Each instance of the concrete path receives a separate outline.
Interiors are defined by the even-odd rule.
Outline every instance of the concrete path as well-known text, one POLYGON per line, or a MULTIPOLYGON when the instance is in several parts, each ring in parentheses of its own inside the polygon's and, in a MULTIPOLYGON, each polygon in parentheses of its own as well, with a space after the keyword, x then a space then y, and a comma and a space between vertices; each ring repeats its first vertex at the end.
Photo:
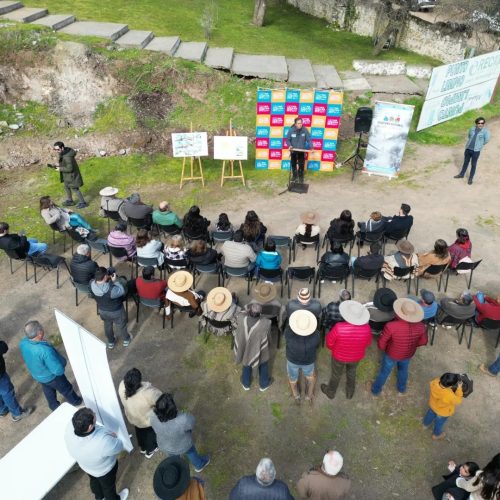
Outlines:
POLYGON ((371 87, 367 80, 358 71, 341 71, 340 73, 345 91, 360 91, 362 92, 371 90, 371 87))
POLYGON ((48 10, 41 8, 30 8, 22 7, 15 10, 10 11, 2 16, 2 18, 7 20, 25 23, 29 23, 41 18, 48 14, 48 10))
POLYGON ((2 15, 14 10, 19 9, 23 6, 21 2, 16 1, 4 0, 0 0, 0 15, 2 15))
POLYGON ((401 94, 420 95, 423 93, 420 87, 415 84, 414 82, 404 75, 380 76, 366 75, 366 79, 370 84, 372 92, 377 93, 401 94))
POLYGON ((75 22, 76 18, 72 15, 56 14, 54 15, 48 15, 37 20, 31 22, 34 24, 42 25, 50 28, 57 31, 75 22))

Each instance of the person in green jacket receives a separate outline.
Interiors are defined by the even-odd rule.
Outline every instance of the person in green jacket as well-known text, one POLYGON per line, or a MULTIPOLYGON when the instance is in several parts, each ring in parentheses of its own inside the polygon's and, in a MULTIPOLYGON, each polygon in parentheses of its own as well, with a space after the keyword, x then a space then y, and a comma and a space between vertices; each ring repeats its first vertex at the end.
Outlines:
POLYGON ((66 199, 63 203, 64 206, 71 206, 75 204, 73 200, 72 189, 78 197, 79 203, 75 206, 80 209, 88 206, 79 188, 83 186, 83 181, 76 158, 76 153, 74 149, 65 146, 63 142, 57 141, 52 148, 59 154, 59 162, 55 169, 60 172, 61 181, 64 185, 66 193, 66 199))

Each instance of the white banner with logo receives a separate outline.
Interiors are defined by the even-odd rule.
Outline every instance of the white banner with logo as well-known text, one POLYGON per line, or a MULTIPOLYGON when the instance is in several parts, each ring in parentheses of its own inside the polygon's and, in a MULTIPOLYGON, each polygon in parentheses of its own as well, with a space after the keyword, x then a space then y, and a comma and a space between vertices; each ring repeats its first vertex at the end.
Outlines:
POLYGON ((500 50, 455 63, 434 68, 417 128, 418 131, 458 116, 472 109, 477 109, 489 103, 493 94, 500 72, 500 50))
POLYGON ((363 169, 363 173, 394 177, 398 176, 402 160, 413 113, 414 106, 402 104, 377 101, 375 104, 372 122, 366 154, 363 169))

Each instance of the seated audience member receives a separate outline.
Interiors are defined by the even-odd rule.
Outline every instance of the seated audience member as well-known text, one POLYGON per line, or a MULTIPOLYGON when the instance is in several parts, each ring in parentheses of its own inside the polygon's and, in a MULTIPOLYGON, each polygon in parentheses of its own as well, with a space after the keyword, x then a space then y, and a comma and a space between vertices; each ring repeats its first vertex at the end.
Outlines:
POLYGON ((175 261, 181 261, 187 259, 187 253, 185 249, 184 238, 180 235, 173 235, 167 239, 167 242, 165 246, 164 251, 165 256, 168 260, 168 265, 175 269, 181 269, 184 265, 178 266, 175 265, 175 261))
POLYGON ((442 265, 449 264, 450 260, 451 260, 447 244, 443 239, 439 239, 435 241, 434 250, 424 253, 418 253, 418 268, 417 275, 425 278, 428 277, 433 277, 430 275, 426 275, 425 271, 429 266, 434 265, 442 265))
POLYGON ((159 208, 153 211, 152 215, 152 219, 153 223, 168 227, 169 225, 173 229, 175 225, 178 228, 182 228, 182 222, 175 212, 171 210, 168 201, 163 201, 159 203, 159 208))
POLYGON ((461 477, 457 478, 456 485, 470 493, 469 500, 498 500, 498 493, 500 490, 500 453, 497 453, 483 469, 476 472, 474 479, 469 481, 461 477))
POLYGON ((119 190, 111 186, 101 189, 99 193, 101 197, 100 206, 100 216, 106 216, 105 211, 110 212, 117 212, 122 220, 126 221, 126 216, 124 212, 124 200, 115 196, 119 190))
POLYGON ((233 233, 234 229, 226 213, 221 213, 218 218, 216 225, 216 231, 221 232, 229 232, 233 233))
POLYGON ((309 310, 314 314, 318 321, 321 319, 322 309, 320 301, 311 297, 311 294, 308 288, 301 288, 299 291, 296 299, 289 300, 285 307, 283 318, 283 322, 285 323, 292 313, 297 310, 302 309, 309 310))
POLYGON ((478 292, 473 298, 476 308, 476 321, 479 325, 486 319, 494 320, 496 321, 500 320, 500 294, 495 298, 485 295, 482 292, 478 292))
POLYGON ((456 231, 457 238, 455 242, 448 248, 451 259, 450 266, 451 269, 456 269, 457 265, 461 262, 472 262, 471 255, 472 248, 472 244, 470 240, 468 231, 463 228, 458 228, 456 231))
POLYGON ((459 298, 455 299, 447 297, 442 298, 440 302, 440 307, 438 310, 437 319, 440 323, 448 316, 460 320, 465 320, 474 317, 477 309, 472 296, 469 291, 466 291, 461 294, 459 298))
POLYGON ((237 325, 236 315, 242 310, 235 301, 231 293, 227 288, 221 287, 216 287, 209 292, 206 300, 201 305, 203 313, 203 317, 201 321, 204 328, 218 336, 222 336, 232 332, 230 327, 219 328, 208 322, 206 318, 217 321, 230 321, 234 331, 237 325))
POLYGON ((191 247, 187 251, 187 256, 189 259, 190 263, 200 265, 209 265, 215 263, 219 260, 219 256, 218 252, 214 249, 209 247, 205 240, 193 240, 191 247))
POLYGON ((183 270, 179 270, 170 275, 168 281, 168 289, 165 297, 166 315, 170 318, 171 311, 170 302, 181 308, 190 309, 189 317, 202 314, 201 303, 205 297, 205 292, 201 291, 195 291, 191 289, 193 282, 193 277, 190 272, 183 270))
POLYGON ((127 233, 127 227, 125 223, 118 223, 115 227, 113 231, 108 235, 107 242, 109 246, 119 248, 124 248, 127 253, 127 258, 121 258, 118 260, 123 261, 135 257, 137 252, 135 238, 134 236, 127 233))
POLYGON ((40 198, 40 214, 48 226, 55 224, 60 232, 72 227, 76 228, 81 227, 89 231, 93 230, 88 222, 80 215, 68 209, 61 208, 54 204, 49 196, 44 196, 40 198))
POLYGON ((408 297, 417 302, 422 308, 424 312, 424 321, 434 318, 436 316, 438 309, 438 305, 435 299, 435 296, 433 292, 423 289, 420 292, 420 298, 413 296, 408 297))
POLYGON ((358 225, 360 232, 363 236, 366 233, 376 233, 381 232, 384 230, 386 222, 382 215, 380 211, 375 211, 370 214, 370 218, 365 222, 358 222, 357 226, 358 225))
POLYGON ((412 277, 416 275, 418 264, 418 257, 414 250, 414 246, 407 240, 399 240, 396 245, 398 251, 391 255, 384 257, 384 264, 382 270, 384 276, 387 280, 402 279, 394 276, 394 268, 397 267, 404 269, 414 266, 412 277))
POLYGON ((327 232, 327 236, 330 241, 334 239, 338 239, 343 240, 354 236, 354 221, 352 217, 352 213, 348 210, 343 210, 341 213, 339 218, 335 218, 330 222, 330 226, 327 232))
POLYGON ((252 299, 248 305, 256 303, 262 305, 262 316, 271 319, 276 319, 279 325, 282 314, 283 308, 280 300, 276 298, 277 294, 277 290, 273 283, 265 282, 261 282, 252 289, 252 299))
POLYGON ((480 469, 477 463, 473 462, 466 462, 461 465, 457 465, 452 459, 448 463, 448 467, 449 473, 442 476, 444 480, 437 485, 432 487, 432 492, 435 500, 449 499, 451 494, 452 500, 467 500, 469 497, 469 493, 465 490, 456 486, 456 481, 459 477, 469 481, 474 478, 476 474, 480 469))
POLYGON ((335 240, 331 245, 331 251, 327 251, 321 258, 320 262, 320 266, 323 270, 328 271, 328 268, 338 267, 339 266, 349 265, 349 255, 343 251, 344 249, 341 243, 335 240))
POLYGON ((332 301, 326 305, 323 309, 322 313, 323 325, 328 331, 332 329, 335 324, 339 322, 344 321, 340 313, 339 307, 341 303, 347 300, 351 300, 351 295, 349 291, 344 289, 339 292, 339 301, 332 301))
POLYGON ((137 256, 144 258, 156 259, 160 268, 163 264, 165 256, 163 252, 163 246, 164 246, 162 242, 154 239, 151 239, 148 230, 144 229, 138 229, 136 238, 137 256))
POLYGON ((142 271, 142 277, 137 277, 135 282, 137 294, 139 297, 150 300, 154 300, 159 299, 163 300, 165 296, 167 285, 166 280, 160 279, 156 279, 154 275, 156 269, 152 266, 145 266, 142 271))
POLYGON ((367 255, 358 257, 351 257, 351 265, 354 271, 371 271, 380 270, 384 263, 384 256, 380 253, 382 248, 381 243, 375 242, 370 244, 370 249, 367 255))
POLYGON ((243 237, 246 242, 256 251, 262 246, 264 241, 267 230, 266 226, 261 222, 258 216, 255 211, 252 210, 247 212, 244 223, 240 226, 240 230, 243 232, 243 237))
POLYGON ((384 234, 390 236, 395 233, 398 233, 402 231, 409 232, 413 224, 413 216, 409 215, 411 209, 410 205, 403 203, 400 208, 398 215, 394 215, 392 218, 386 217, 385 218, 384 234))
POLYGON ((27 238, 23 232, 16 234, 10 234, 9 231, 10 225, 6 222, 0 222, 0 250, 12 250, 17 252, 21 255, 26 255, 33 256, 45 253, 48 247, 46 243, 37 242, 39 241, 34 238, 27 238))
POLYGON ((349 493, 351 486, 351 481, 347 475, 341 472, 343 464, 343 457, 338 451, 330 450, 324 456, 322 465, 313 468, 303 474, 297 485, 300 500, 316 499, 327 500, 344 500, 348 498, 349 493))
POLYGON ((256 259, 256 265, 257 269, 270 270, 276 270, 280 268, 282 262, 282 258, 279 252, 276 251, 276 247, 275 243, 272 239, 268 238, 264 246, 264 249, 259 252, 256 259))
POLYGON ((97 263, 91 259, 91 249, 89 245, 85 244, 79 244, 70 263, 70 269, 71 275, 74 281, 79 284, 86 285, 94 278, 95 273, 99 267, 97 263))
POLYGON ((196 205, 191 207, 184 217, 183 222, 183 229, 186 235, 193 239, 203 239, 207 240, 209 237, 208 228, 210 225, 210 221, 208 220, 200 214, 200 208, 196 205))
POLYGON ((247 267, 249 271, 253 270, 255 266, 256 255, 250 245, 243 241, 243 233, 241 230, 237 230, 234 234, 232 241, 225 241, 222 246, 221 251, 224 258, 224 265, 233 268, 240 268, 247 267))
POLYGON ((369 324, 373 331, 378 334, 382 331, 386 323, 394 319, 395 315, 393 307, 394 302, 398 299, 394 291, 388 288, 378 288, 374 295, 373 301, 364 304, 370 315, 370 319, 369 324))
POLYGON ((316 236, 320 234, 320 226, 318 225, 319 219, 319 214, 313 211, 303 213, 300 217, 301 221, 294 234, 310 238, 316 236))
POLYGON ((150 225, 152 221, 152 214, 153 210, 151 206, 144 204, 141 200, 139 193, 133 193, 124 201, 123 212, 127 218, 131 218, 140 220, 144 220, 150 225))

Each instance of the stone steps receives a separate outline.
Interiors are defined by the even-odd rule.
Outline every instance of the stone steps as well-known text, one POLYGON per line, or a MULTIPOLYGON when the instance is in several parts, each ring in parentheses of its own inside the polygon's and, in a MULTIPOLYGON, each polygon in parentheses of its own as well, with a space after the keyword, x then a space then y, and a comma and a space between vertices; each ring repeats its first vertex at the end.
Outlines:
POLYGON ((286 81, 288 78, 288 69, 285 57, 281 56, 258 55, 234 54, 231 70, 232 73, 240 76, 244 76, 262 78, 279 81, 286 81))
POLYGON ((67 34, 79 36, 91 36, 109 39, 113 41, 116 40, 129 31, 128 25, 125 24, 89 21, 77 21, 61 29, 60 31, 67 34))
POLYGON ((22 7, 11 11, 1 16, 2 18, 7 20, 25 23, 30 23, 47 15, 49 10, 41 8, 32 8, 22 7))
POLYGON ((174 53, 174 57, 201 63, 204 60, 207 49, 208 48, 207 43, 203 42, 182 42, 182 40, 174 53))
POLYGON ((129 30, 126 33, 116 40, 116 42, 119 46, 127 48, 139 48, 144 49, 151 41, 155 37, 152 31, 129 30))
POLYGON ((288 69, 288 82, 293 85, 316 86, 316 80, 311 63, 308 59, 291 59, 287 58, 286 60, 288 69))
POLYGON ((60 30, 65 27, 75 22, 76 18, 72 15, 54 14, 50 14, 46 16, 31 22, 33 24, 42 25, 50 28, 54 30, 60 30))
POLYGON ((0 15, 3 15, 15 10, 23 7, 22 3, 18 1, 4 0, 0 0, 0 15))
POLYGON ((206 53, 205 57, 204 64, 215 69, 230 70, 233 62, 234 52, 234 48, 213 48, 209 47, 206 53))
POLYGON ((181 42, 179 36, 174 36, 170 37, 156 37, 151 40, 144 48, 148 50, 166 53, 170 56, 174 55, 181 42))
POLYGON ((342 81, 335 67, 330 65, 312 65, 313 70, 316 80, 318 88, 327 89, 332 88, 336 90, 343 90, 344 86, 342 81))

